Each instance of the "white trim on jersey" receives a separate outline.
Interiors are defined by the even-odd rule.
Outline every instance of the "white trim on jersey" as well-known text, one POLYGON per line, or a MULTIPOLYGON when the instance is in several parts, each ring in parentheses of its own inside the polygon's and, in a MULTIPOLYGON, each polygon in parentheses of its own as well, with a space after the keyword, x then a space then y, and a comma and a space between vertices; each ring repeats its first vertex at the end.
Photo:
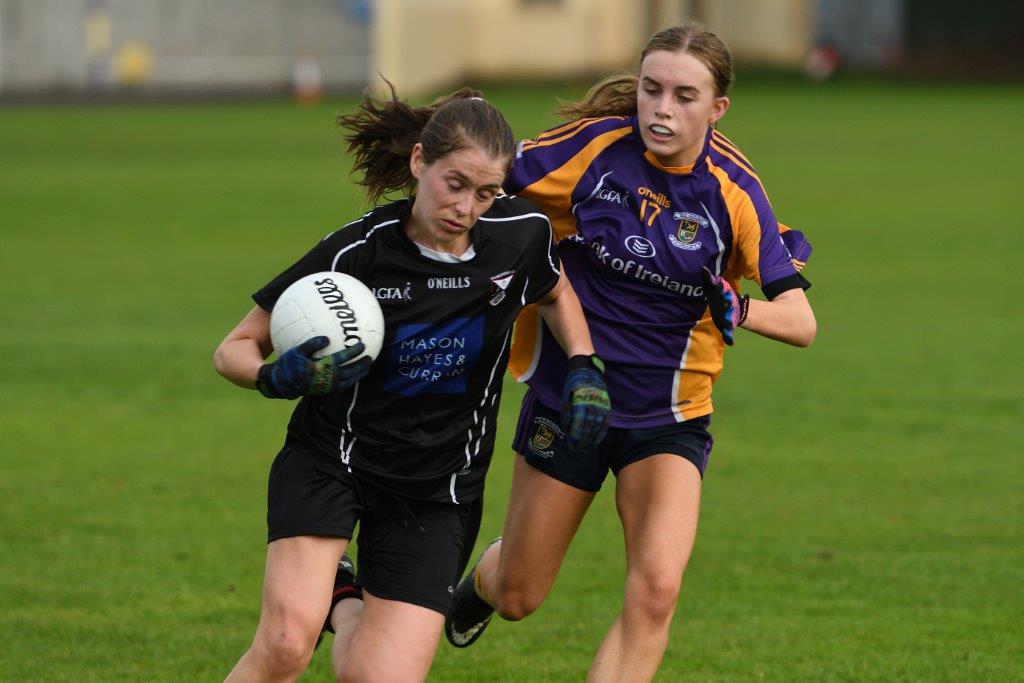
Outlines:
POLYGON ((519 214, 514 216, 504 217, 490 217, 490 218, 482 216, 477 219, 479 220, 489 222, 505 222, 518 220, 530 217, 538 217, 548 220, 545 214, 537 212, 530 212, 532 213, 519 214))
POLYGON ((450 478, 449 490, 451 499, 452 499, 453 503, 458 504, 458 502, 455 491, 455 485, 457 476, 465 472, 461 470, 452 474, 450 478))
POLYGON ((605 178, 613 173, 613 171, 609 171, 601 176, 593 191, 589 195, 572 206, 571 213, 575 218, 577 207, 583 203, 593 198, 599 192, 603 185, 605 178))
POLYGON ((438 251, 425 246, 417 242, 413 241, 413 243, 418 249, 421 255, 432 260, 444 263, 453 263, 457 264, 472 260, 476 255, 475 249, 471 243, 462 255, 456 255, 452 253, 438 251))
POLYGON ((721 275, 722 267, 722 259, 725 249, 724 244, 721 238, 719 227, 702 201, 701 206, 704 210, 706 215, 710 222, 712 228, 715 235, 718 248, 718 255, 716 261, 715 275, 721 275))
MULTIPOLYGON (((505 222, 518 220, 530 217, 539 217, 544 219, 549 229, 549 245, 553 240, 553 230, 549 219, 545 214, 533 212, 510 217, 498 218, 488 218, 480 217, 478 221, 497 222, 505 222)), ((550 246, 548 252, 548 257, 549 265, 554 273, 560 274, 560 270, 552 260, 550 246)))
POLYGON ((686 344, 680 359, 679 368, 675 373, 672 386, 672 391, 670 399, 671 410, 677 422, 682 422, 686 421, 683 411, 679 408, 678 393, 679 387, 679 383, 682 373, 686 366, 687 357, 690 349, 694 330, 697 328, 695 324, 688 334, 686 344))
POLYGON ((393 219, 375 225, 368 231, 363 239, 356 241, 340 250, 335 256, 332 261, 331 270, 336 270, 337 262, 342 255, 349 250, 357 246, 360 246, 366 242, 373 233, 379 228, 400 222, 400 219, 393 219))
MULTIPOLYGON (((450 493, 453 503, 459 504, 455 492, 455 477, 461 472, 466 472, 470 470, 473 458, 479 454, 482 440, 487 431, 486 414, 487 399, 490 395, 497 369, 500 364, 511 336, 511 328, 510 328, 497 355, 496 360, 493 366, 480 403, 477 409, 473 410, 473 424, 467 431, 467 442, 465 450, 466 460, 465 467, 453 474, 450 483, 450 493), (479 432, 477 436, 475 449, 470 453, 473 440, 473 428, 480 424, 479 432), (483 420, 478 414, 483 410, 483 420)), ((497 397, 497 391, 493 396, 497 397)))
POLYGON ((346 427, 341 429, 339 446, 342 463, 348 465, 350 460, 350 455, 356 441, 357 437, 353 434, 351 442, 346 449, 345 443, 346 433, 352 433, 352 426, 351 417, 358 395, 359 381, 353 387, 352 399, 346 414, 346 427))
POLYGON ((365 214, 360 218, 358 218, 340 227, 329 233, 321 239, 321 242, 325 241, 333 235, 342 230, 346 228, 356 224, 362 221, 373 213, 373 209, 365 214))

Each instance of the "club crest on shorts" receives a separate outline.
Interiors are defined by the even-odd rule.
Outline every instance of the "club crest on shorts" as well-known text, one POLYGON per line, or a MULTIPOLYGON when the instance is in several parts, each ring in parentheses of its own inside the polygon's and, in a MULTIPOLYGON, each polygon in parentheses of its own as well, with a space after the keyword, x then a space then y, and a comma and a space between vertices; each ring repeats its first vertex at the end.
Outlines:
POLYGON ((509 270, 498 274, 490 278, 491 284, 490 293, 491 297, 490 302, 491 306, 496 306, 502 302, 506 296, 506 291, 515 274, 515 270, 509 270))
POLYGON ((528 446, 533 453, 541 457, 548 458, 554 457, 554 452, 551 447, 556 438, 563 437, 563 433, 560 427, 555 422, 543 417, 536 417, 534 420, 535 428, 534 432, 528 442, 528 446))
POLYGON ((689 251, 694 251, 701 248, 702 243, 695 240, 700 229, 708 227, 709 224, 707 219, 696 214, 688 212, 674 212, 673 219, 679 221, 675 234, 669 235, 669 240, 675 247, 689 251))

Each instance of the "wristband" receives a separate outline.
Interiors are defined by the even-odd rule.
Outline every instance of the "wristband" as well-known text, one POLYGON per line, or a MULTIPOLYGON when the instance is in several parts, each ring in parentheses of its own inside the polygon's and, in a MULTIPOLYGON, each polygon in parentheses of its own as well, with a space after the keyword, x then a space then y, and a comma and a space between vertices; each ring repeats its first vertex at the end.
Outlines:
POLYGON ((264 397, 271 398, 279 398, 270 388, 269 375, 271 371, 271 364, 263 364, 259 369, 255 384, 257 389, 264 397))
POLYGON ((605 371, 604 362, 595 354, 588 355, 582 354, 578 354, 569 358, 568 363, 568 369, 570 372, 576 369, 587 367, 593 367, 598 370, 602 375, 605 371))
POLYGON ((747 318, 750 299, 750 295, 742 295, 739 299, 739 317, 737 323, 737 327, 743 324, 747 318))

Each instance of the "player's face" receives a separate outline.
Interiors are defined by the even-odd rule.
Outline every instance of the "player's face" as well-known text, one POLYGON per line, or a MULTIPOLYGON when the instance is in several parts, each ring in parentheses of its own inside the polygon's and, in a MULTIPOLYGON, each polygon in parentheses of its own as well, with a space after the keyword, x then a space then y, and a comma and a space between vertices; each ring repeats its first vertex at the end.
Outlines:
POLYGON ((642 139, 646 146, 660 163, 667 166, 685 166, 694 162, 701 151, 707 129, 724 115, 729 105, 729 98, 716 96, 711 72, 704 63, 692 55, 680 52, 654 51, 643 60, 640 71, 637 100, 639 125, 642 139))
POLYGON ((410 164, 413 174, 418 179, 418 188, 407 231, 413 240, 435 250, 460 254, 468 248, 470 243, 470 229, 481 215, 489 209, 500 189, 508 164, 506 159, 492 157, 473 146, 454 151, 428 165, 423 158, 421 144, 417 143, 413 150, 410 164))

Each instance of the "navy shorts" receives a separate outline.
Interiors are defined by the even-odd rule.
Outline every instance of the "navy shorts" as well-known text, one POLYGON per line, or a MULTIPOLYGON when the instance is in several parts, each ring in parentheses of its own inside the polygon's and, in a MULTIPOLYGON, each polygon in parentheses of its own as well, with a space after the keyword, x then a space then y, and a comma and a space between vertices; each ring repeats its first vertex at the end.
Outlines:
POLYGON ((351 539, 358 523, 357 582, 375 597, 418 605, 445 614, 448 608, 452 589, 463 573, 475 544, 482 513, 482 497, 462 504, 423 501, 410 499, 361 478, 353 478, 338 459, 299 445, 286 444, 271 466, 268 491, 268 543, 281 538, 305 535, 324 535, 351 539))
POLYGON ((620 470, 629 464, 660 453, 676 454, 693 463, 703 477, 714 440, 708 430, 711 420, 709 414, 679 423, 649 428, 609 428, 607 436, 598 446, 585 449, 573 449, 566 441, 560 425, 560 412, 543 405, 530 390, 524 398, 513 444, 514 449, 525 457, 528 464, 561 482, 586 491, 599 491, 609 470, 617 476, 620 470))

